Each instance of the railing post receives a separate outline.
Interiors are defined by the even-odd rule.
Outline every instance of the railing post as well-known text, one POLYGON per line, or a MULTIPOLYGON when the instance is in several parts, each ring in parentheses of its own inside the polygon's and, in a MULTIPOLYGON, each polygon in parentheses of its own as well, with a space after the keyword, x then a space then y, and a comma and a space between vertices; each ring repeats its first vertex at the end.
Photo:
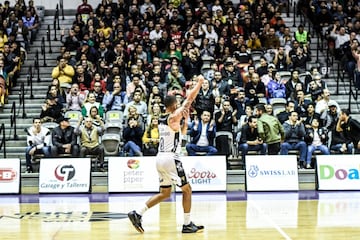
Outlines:
POLYGON ((33 90, 33 84, 32 79, 33 81, 32 64, 29 68, 29 72, 28 74, 29 78, 30 90, 30 98, 33 99, 34 99, 33 90))
POLYGON ((24 84, 22 81, 21 86, 21 94, 22 110, 22 118, 25 119, 27 117, 25 107, 25 91, 24 84))
POLYGON ((2 145, 3 148, 3 155, 5 160, 7 156, 6 149, 6 145, 5 130, 5 125, 6 124, 2 123, 0 128, 0 132, 2 132, 2 141, 0 146, 0 150, 2 145))
POLYGON ((43 66, 46 67, 47 67, 46 61, 46 57, 45 44, 45 38, 43 35, 41 45, 41 53, 43 56, 43 66))
POLYGON ((36 56, 35 62, 35 66, 37 70, 37 81, 40 82, 40 73, 39 58, 39 53, 37 49, 36 51, 35 58, 36 56))
POLYGON ((296 4, 294 0, 293 3, 293 27, 296 27, 296 4))
MULTIPOLYGON (((50 25, 48 25, 47 30, 47 39, 49 46, 49 52, 51 55, 52 51, 51 44, 50 33, 51 35, 50 25)), ((58 40, 56 39, 56 40, 54 39, 56 41, 58 40)), ((56 38, 56 36, 54 37, 56 38)))
MULTIPOLYGON (((62 20, 65 20, 64 13, 64 9, 63 0, 60 0, 60 7, 62 15, 62 20)), ((59 29, 60 31, 60 28, 59 29)))
POLYGON ((12 105, 11 112, 12 114, 10 118, 11 122, 11 127, 15 128, 14 129, 14 134, 13 138, 14 140, 18 140, 17 130, 16 127, 17 129, 16 124, 16 105, 14 101, 12 105))

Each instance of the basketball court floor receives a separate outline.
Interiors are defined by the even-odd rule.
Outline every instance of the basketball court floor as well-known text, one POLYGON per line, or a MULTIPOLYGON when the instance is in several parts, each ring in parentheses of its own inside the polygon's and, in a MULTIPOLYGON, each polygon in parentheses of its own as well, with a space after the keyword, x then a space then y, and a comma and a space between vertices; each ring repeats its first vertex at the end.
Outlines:
POLYGON ((147 211, 143 217, 144 234, 137 233, 127 218, 127 212, 142 206, 151 194, 78 194, 4 195, 0 195, 0 239, 34 239, 38 240, 59 239, 120 239, 124 240, 151 239, 157 240, 176 239, 207 239, 211 240, 240 239, 344 239, 360 239, 360 192, 351 191, 343 192, 321 192, 313 191, 257 193, 235 192, 223 193, 193 193, 193 203, 192 220, 197 224, 204 224, 205 232, 193 234, 181 234, 183 219, 181 200, 181 194, 172 194, 171 199, 147 211))

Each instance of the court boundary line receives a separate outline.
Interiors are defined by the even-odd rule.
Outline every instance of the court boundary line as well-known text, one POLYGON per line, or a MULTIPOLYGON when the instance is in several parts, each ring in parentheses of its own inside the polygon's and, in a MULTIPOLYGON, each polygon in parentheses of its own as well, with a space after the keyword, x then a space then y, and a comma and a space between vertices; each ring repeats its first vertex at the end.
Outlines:
POLYGON ((262 211, 258 205, 259 204, 256 204, 254 200, 246 200, 247 204, 251 204, 259 213, 260 214, 265 217, 266 221, 268 221, 286 240, 291 240, 291 238, 286 232, 282 230, 282 228, 271 219, 267 214, 262 211))

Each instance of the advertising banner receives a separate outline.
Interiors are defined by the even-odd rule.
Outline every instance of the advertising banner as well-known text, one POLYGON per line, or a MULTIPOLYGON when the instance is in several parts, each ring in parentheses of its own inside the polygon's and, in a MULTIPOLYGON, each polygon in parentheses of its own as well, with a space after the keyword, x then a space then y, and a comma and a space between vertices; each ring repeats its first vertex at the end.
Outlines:
POLYGON ((336 157, 328 155, 316 155, 317 163, 317 172, 318 190, 360 190, 360 177, 359 173, 360 169, 360 162, 359 155, 336 155, 336 157))
MULTIPOLYGON (((159 189, 159 183, 158 174, 156 168, 156 157, 110 157, 108 162, 109 166, 108 177, 108 192, 157 192, 159 189)), ((226 161, 224 156, 197 156, 195 157, 182 157, 181 160, 189 181, 192 186, 192 191, 226 191, 226 161)))
POLYGON ((256 155, 252 156, 246 156, 246 187, 247 191, 298 191, 299 189, 298 171, 297 164, 297 159, 295 155, 278 155, 274 156, 268 155, 256 155))
POLYGON ((91 188, 90 174, 91 172, 91 162, 90 158, 53 158, 49 159, 43 158, 45 159, 41 159, 40 165, 39 176, 39 193, 72 193, 89 192, 91 188))
POLYGON ((20 159, 16 158, 11 158, 9 159, 0 159, 0 194, 18 194, 20 191, 20 159))

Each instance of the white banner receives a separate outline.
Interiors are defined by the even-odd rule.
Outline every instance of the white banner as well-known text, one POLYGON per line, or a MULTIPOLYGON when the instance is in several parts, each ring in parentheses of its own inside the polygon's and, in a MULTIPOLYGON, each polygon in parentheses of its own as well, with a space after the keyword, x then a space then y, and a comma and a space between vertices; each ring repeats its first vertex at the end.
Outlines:
POLYGON ((91 188, 90 176, 91 170, 91 162, 90 158, 50 158, 46 159, 41 159, 40 165, 39 178, 39 193, 70 193, 85 192, 89 192, 91 188))
POLYGON ((226 167, 226 160, 225 156, 188 156, 181 158, 188 180, 191 185, 193 191, 226 191, 227 178, 226 167))
POLYGON ((336 155, 336 157, 328 155, 316 155, 317 163, 317 170, 318 190, 360 190, 360 162, 359 155, 336 155))
POLYGON ((157 192, 159 189, 159 184, 158 175, 156 169, 156 157, 135 157, 109 157, 108 162, 108 192, 157 192))
POLYGON ((298 175, 297 160, 295 155, 275 155, 277 156, 269 155, 256 155, 252 156, 246 156, 246 187, 247 191, 299 191, 299 186, 298 175))
MULTIPOLYGON (((110 157, 108 162, 109 166, 108 177, 108 192, 157 192, 159 189, 159 183, 158 174, 156 168, 156 157, 110 157)), ((192 186, 193 191, 226 191, 226 161, 224 156, 198 156, 196 157, 182 157, 181 160, 189 181, 192 186)))
POLYGON ((20 159, 16 158, 10 158, 8 159, 0 159, 0 193, 18 194, 20 191, 20 159))

